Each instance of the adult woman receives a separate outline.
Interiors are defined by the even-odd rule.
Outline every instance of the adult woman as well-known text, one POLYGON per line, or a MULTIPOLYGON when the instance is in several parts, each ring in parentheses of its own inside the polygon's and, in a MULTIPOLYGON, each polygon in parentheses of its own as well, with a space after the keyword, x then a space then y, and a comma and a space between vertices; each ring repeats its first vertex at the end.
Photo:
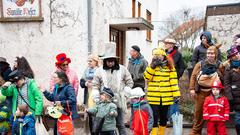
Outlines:
MULTIPOLYGON (((74 88, 76 97, 77 97, 79 86, 79 82, 78 77, 76 73, 77 72, 75 72, 69 68, 69 64, 71 63, 71 59, 67 57, 65 53, 61 53, 56 56, 56 58, 57 62, 55 64, 57 69, 55 70, 57 71, 61 71, 65 72, 66 76, 67 75, 69 82, 73 87, 74 88)), ((51 78, 50 87, 50 91, 53 91, 55 83, 54 78, 54 74, 51 78)))
POLYGON ((93 79, 95 72, 98 67, 99 63, 99 59, 98 56, 91 54, 93 55, 89 55, 88 60, 88 66, 86 70, 85 69, 83 77, 80 80, 80 85, 83 89, 84 87, 84 101, 83 103, 87 105, 89 106, 87 107, 93 107, 94 102, 92 101, 91 94, 92 79, 93 79))
POLYGON ((13 70, 17 70, 23 73, 24 76, 29 78, 34 79, 34 75, 33 71, 30 66, 26 58, 22 56, 18 56, 17 58, 16 56, 16 59, 14 63, 13 70))
POLYGON ((225 94, 229 100, 232 108, 236 113, 235 114, 235 124, 236 130, 238 135, 240 134, 240 60, 238 56, 237 58, 237 54, 239 57, 239 51, 238 53, 237 48, 233 48, 230 50, 232 50, 230 54, 231 56, 231 58, 229 62, 230 66, 230 67, 225 70, 224 75, 224 80, 225 94))
POLYGON ((205 98, 206 97, 210 95, 211 91, 211 87, 212 83, 216 80, 222 80, 222 75, 219 69, 220 62, 217 60, 218 52, 218 48, 221 46, 211 46, 207 49, 206 58, 206 59, 201 61, 196 64, 194 68, 191 76, 189 89, 190 91, 190 95, 195 98, 195 107, 194 118, 194 122, 192 130, 190 134, 193 135, 201 135, 201 133, 204 121, 203 120, 203 105, 205 98))
POLYGON ((152 131, 152 135, 164 135, 164 131, 166 127, 168 110, 169 106, 179 99, 180 95, 180 91, 179 91, 177 75, 176 71, 174 67, 173 60, 167 56, 164 50, 160 49, 154 49, 153 52, 153 56, 151 64, 146 69, 144 73, 144 77, 148 84, 147 93, 147 99, 153 111, 154 122, 152 131), (160 124, 158 124, 159 120, 160 118, 160 124))
MULTIPOLYGON (((62 71, 56 71, 53 75, 53 80, 55 84, 54 88, 53 93, 51 93, 43 88, 41 88, 41 90, 46 98, 50 101, 55 103, 56 105, 60 105, 64 108, 66 109, 68 108, 67 105, 69 105, 70 109, 71 110, 64 110, 67 112, 71 111, 72 113, 72 118, 75 119, 76 119, 78 115, 77 116, 76 102, 76 98, 75 94, 74 89, 70 84, 67 75, 62 71)), ((55 121, 54 131, 54 135, 57 135, 57 121, 55 121)))
POLYGON ((20 71, 16 70, 9 74, 9 77, 11 82, 7 82, 0 88, 4 96, 12 96, 12 113, 15 114, 16 110, 19 105, 24 104, 28 105, 29 109, 35 116, 39 116, 42 114, 43 106, 43 101, 41 93, 38 88, 35 81, 24 76, 20 71))

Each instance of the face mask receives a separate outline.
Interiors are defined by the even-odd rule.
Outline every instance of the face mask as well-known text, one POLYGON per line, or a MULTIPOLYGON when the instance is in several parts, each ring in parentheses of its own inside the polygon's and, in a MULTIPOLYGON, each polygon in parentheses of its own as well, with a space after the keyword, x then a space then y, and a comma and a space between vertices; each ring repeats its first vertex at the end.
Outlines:
POLYGON ((234 68, 240 68, 240 61, 238 60, 232 60, 231 63, 231 67, 234 68))

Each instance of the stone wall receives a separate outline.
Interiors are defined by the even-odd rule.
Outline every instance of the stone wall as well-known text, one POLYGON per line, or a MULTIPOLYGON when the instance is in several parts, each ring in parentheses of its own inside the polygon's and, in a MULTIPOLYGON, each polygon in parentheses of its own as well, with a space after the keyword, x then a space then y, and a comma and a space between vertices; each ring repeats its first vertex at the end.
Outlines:
POLYGON ((209 16, 207 18, 207 27, 206 29, 212 33, 213 37, 217 39, 218 43, 222 43, 224 45, 220 48, 223 49, 225 52, 232 44, 233 36, 240 33, 240 14, 234 14, 232 15, 227 15, 209 16))

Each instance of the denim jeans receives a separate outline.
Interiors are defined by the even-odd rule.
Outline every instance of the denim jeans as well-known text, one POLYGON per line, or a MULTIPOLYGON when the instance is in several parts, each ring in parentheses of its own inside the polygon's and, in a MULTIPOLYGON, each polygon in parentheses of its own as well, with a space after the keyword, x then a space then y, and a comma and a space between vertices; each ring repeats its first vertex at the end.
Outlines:
POLYGON ((235 116, 235 123, 239 125, 240 125, 240 112, 238 111, 236 111, 235 116))
POLYGON ((115 131, 102 131, 101 130, 100 135, 116 135, 115 131))
POLYGON ((127 135, 124 121, 124 112, 121 108, 117 108, 118 116, 116 118, 116 125, 118 129, 120 135, 127 135))

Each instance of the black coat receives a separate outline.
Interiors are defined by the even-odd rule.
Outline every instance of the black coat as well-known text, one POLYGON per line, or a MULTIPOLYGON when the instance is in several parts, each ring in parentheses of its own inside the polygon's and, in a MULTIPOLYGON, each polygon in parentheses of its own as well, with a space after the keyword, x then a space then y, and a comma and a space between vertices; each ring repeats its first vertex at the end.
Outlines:
POLYGON ((237 72, 232 69, 231 69, 224 71, 224 92, 227 97, 230 101, 231 104, 232 102, 233 108, 236 111, 240 111, 240 72, 237 72))
POLYGON ((175 50, 177 50, 176 51, 172 57, 174 62, 175 68, 177 72, 178 79, 181 78, 182 74, 183 75, 185 68, 186 70, 186 65, 183 59, 182 54, 178 51, 176 47, 174 47, 174 50, 169 53, 170 54, 175 50))

